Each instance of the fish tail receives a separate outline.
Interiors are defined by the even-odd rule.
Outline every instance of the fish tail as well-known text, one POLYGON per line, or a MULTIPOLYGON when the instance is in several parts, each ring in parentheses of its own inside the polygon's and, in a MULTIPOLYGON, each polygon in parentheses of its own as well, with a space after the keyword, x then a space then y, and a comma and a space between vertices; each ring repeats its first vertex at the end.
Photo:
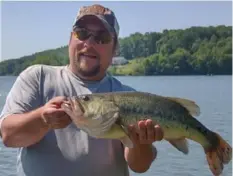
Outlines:
POLYGON ((210 141, 211 143, 210 147, 206 148, 204 148, 206 154, 206 158, 209 165, 209 167, 211 171, 215 176, 219 176, 222 173, 224 166, 222 165, 227 164, 231 161, 232 157, 232 147, 219 135, 217 133, 211 132, 212 140, 210 141))

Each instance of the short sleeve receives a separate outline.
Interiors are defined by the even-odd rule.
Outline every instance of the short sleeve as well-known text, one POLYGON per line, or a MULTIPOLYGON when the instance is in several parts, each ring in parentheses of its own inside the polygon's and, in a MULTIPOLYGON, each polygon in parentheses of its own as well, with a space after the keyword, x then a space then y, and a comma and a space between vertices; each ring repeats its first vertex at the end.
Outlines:
POLYGON ((30 111, 40 106, 41 102, 40 94, 41 68, 39 65, 35 65, 29 67, 20 73, 9 92, 6 99, 5 104, 2 111, 0 115, 0 129, 1 127, 1 122, 9 115, 22 113, 30 111))

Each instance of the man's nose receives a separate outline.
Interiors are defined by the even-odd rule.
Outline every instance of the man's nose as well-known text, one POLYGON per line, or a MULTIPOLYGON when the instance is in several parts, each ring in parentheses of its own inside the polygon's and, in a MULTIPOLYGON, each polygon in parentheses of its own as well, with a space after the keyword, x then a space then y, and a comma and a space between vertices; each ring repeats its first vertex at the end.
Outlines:
POLYGON ((85 45, 90 46, 92 46, 96 44, 96 43, 93 36, 92 35, 86 40, 85 41, 85 45))

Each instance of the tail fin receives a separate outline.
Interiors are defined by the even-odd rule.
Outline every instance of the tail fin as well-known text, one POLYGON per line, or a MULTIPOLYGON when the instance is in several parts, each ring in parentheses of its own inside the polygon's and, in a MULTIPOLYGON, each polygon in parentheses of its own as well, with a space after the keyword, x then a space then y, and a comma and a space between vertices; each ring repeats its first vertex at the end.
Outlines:
POLYGON ((227 164, 231 161, 232 157, 232 148, 221 136, 216 133, 213 133, 217 139, 219 141, 215 144, 217 144, 217 146, 213 146, 209 149, 205 149, 206 156, 209 166, 210 169, 215 176, 219 176, 221 174, 224 167, 224 166, 222 165, 227 164))

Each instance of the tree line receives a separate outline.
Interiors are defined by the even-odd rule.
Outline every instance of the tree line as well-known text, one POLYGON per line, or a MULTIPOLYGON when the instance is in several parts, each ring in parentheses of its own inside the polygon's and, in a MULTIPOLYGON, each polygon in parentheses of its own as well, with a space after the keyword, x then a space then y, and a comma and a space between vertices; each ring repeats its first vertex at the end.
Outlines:
MULTIPOLYGON (((122 56, 130 62, 125 65, 112 65, 108 71, 114 75, 207 75, 205 74, 225 75, 232 74, 232 26, 218 25, 220 26, 196 27, 191 27, 186 29, 168 30, 164 30, 161 32, 148 32, 144 34, 137 32, 127 37, 119 39, 120 46, 117 55, 122 56)), ((0 62, 0 75, 18 75, 22 70, 31 65, 36 64, 59 65, 64 65, 68 63, 68 50, 67 45, 59 48, 36 53, 29 56, 24 56, 18 59, 12 59, 0 62)))

